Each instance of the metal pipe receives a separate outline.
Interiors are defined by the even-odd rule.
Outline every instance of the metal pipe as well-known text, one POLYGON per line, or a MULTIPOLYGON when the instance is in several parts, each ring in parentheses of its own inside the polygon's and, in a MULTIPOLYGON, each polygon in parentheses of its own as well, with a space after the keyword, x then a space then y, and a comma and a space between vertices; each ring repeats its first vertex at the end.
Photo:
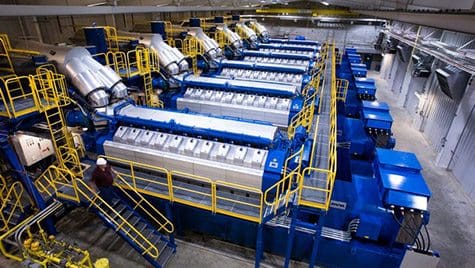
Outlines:
POLYGON ((21 238, 22 235, 25 230, 30 227, 34 224, 39 222, 43 220, 53 213, 62 206, 62 203, 56 200, 54 200, 50 205, 43 210, 41 211, 33 217, 26 223, 17 230, 16 230, 14 234, 15 240, 18 245, 19 249, 23 252, 25 252, 28 254, 26 250, 24 250, 24 247, 21 238))

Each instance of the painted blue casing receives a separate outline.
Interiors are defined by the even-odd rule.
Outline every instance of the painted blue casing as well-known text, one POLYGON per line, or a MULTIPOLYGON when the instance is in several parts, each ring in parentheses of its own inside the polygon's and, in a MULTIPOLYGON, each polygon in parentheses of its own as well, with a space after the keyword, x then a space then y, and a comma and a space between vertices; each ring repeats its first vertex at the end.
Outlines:
POLYGON ((367 78, 355 77, 355 81, 354 83, 358 94, 361 94, 370 95, 374 96, 376 92, 376 85, 374 79, 370 78, 367 78))
POLYGON ((188 74, 183 80, 182 85, 182 89, 185 89, 185 87, 197 87, 213 89, 225 91, 241 92, 244 93, 261 94, 285 97, 291 97, 295 95, 290 92, 279 90, 275 90, 270 86, 267 88, 258 88, 247 86, 244 84, 238 85, 234 84, 234 85, 227 82, 217 81, 210 82, 194 81, 187 80, 188 74))
POLYGON ((271 49, 290 50, 305 51, 318 52, 320 48, 321 47, 316 48, 312 47, 296 47, 292 45, 288 45, 284 43, 278 44, 261 44, 263 43, 259 44, 259 48, 267 49, 271 49))
POLYGON ((164 21, 152 21, 150 22, 151 28, 151 32, 156 34, 160 34, 161 35, 163 40, 167 40, 167 36, 166 29, 165 31, 166 26, 164 21))
POLYGON ((400 207, 410 208, 423 211, 427 211, 427 204, 430 197, 431 193, 421 173, 422 168, 416 157, 413 153, 404 152, 385 149, 376 149, 375 174, 378 180, 380 196, 386 206, 394 205, 400 207))
POLYGON ((364 123, 358 119, 346 118, 344 122, 343 137, 344 141, 350 143, 349 151, 350 155, 359 157, 360 158, 369 159, 374 151, 375 145, 371 138, 368 135, 364 127, 364 123))
POLYGON ((314 58, 312 56, 305 54, 294 54, 278 52, 255 51, 251 50, 244 50, 243 52, 243 56, 263 57, 276 58, 290 59, 303 60, 307 60, 312 61, 314 58))
POLYGON ((273 149, 268 151, 268 155, 266 160, 262 182, 262 188, 264 191, 281 179, 281 172, 288 154, 288 150, 277 149, 273 149))
POLYGON ((97 51, 97 53, 106 53, 108 50, 108 44, 106 40, 106 37, 105 32, 103 27, 86 27, 84 28, 83 28, 86 40, 86 44, 89 46, 95 46, 97 51))
POLYGON ((389 111, 389 107, 386 103, 382 102, 372 101, 362 101, 362 109, 361 116, 364 121, 366 128, 384 130, 390 133, 392 124, 393 123, 393 119, 389 111))
POLYGON ((346 55, 351 54, 356 54, 357 52, 356 48, 347 48, 346 47, 345 52, 346 55))
POLYGON ((222 60, 220 63, 220 68, 234 68, 250 70, 263 71, 268 71, 283 72, 295 74, 302 74, 306 73, 307 69, 308 68, 300 66, 280 65, 276 64, 258 63, 243 61, 238 61, 222 60))
POLYGON ((292 44, 299 45, 306 45, 321 46, 320 42, 312 40, 306 40, 288 39, 281 39, 269 38, 269 42, 274 43, 292 44))
POLYGON ((298 97, 293 98, 291 103, 289 117, 289 121, 288 121, 290 124, 291 119, 298 113, 301 111, 304 104, 304 100, 303 97, 298 96, 298 97))
POLYGON ((382 226, 382 220, 378 217, 374 216, 370 214, 360 214, 360 221, 359 226, 355 234, 357 237, 371 240, 376 241, 378 240, 381 230, 382 226))

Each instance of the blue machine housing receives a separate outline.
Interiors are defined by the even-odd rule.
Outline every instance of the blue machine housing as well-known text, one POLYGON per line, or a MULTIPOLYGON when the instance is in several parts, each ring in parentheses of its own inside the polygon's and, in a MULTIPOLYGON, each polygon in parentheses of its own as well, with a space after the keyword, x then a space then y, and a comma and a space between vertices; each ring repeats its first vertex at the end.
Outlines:
POLYGON ((252 50, 244 50, 242 53, 243 56, 257 57, 272 58, 290 59, 301 60, 308 60, 309 62, 307 68, 312 69, 315 64, 316 57, 310 55, 302 54, 294 54, 279 52, 254 51, 252 50))
POLYGON ((376 149, 375 174, 378 181, 379 194, 386 208, 393 206, 424 211, 428 211, 428 202, 431 196, 431 193, 421 173, 422 167, 416 157, 413 153, 378 148, 376 149))
MULTIPOLYGON (((228 113, 221 111, 216 113, 222 115, 226 115, 243 118, 253 119, 253 122, 262 123, 272 123, 279 126, 287 126, 295 115, 300 112, 304 104, 304 98, 298 92, 296 86, 286 85, 278 86, 274 84, 264 82, 246 81, 232 80, 220 78, 202 77, 197 77, 191 74, 187 74, 180 78, 180 82, 181 86, 178 90, 165 92, 159 96, 167 108, 172 109, 180 109, 189 108, 197 112, 204 113, 215 113, 217 109, 223 109, 218 107, 224 107, 220 100, 216 100, 216 108, 209 107, 207 108, 196 108, 195 103, 191 102, 191 107, 184 106, 179 104, 189 88, 198 89, 206 91, 210 90, 224 92, 240 93, 261 96, 282 98, 290 101, 288 117, 285 123, 279 118, 279 122, 262 120, 251 116, 259 112, 249 112, 253 106, 247 106, 242 111, 245 115, 239 117, 238 108, 234 108, 228 113)), ((197 101, 197 106, 202 106, 197 101)), ((255 107, 258 110, 263 108, 255 107)))
POLYGON ((262 71, 268 71, 283 72, 295 74, 304 74, 308 71, 307 68, 299 66, 289 66, 272 64, 260 63, 247 62, 243 61, 239 61, 221 60, 220 64, 220 69, 227 67, 232 68, 236 68, 249 70, 262 71))
POLYGON ((350 63, 350 67, 353 75, 355 77, 366 77, 367 73, 367 68, 366 64, 360 63, 350 63))
POLYGON ((321 46, 321 43, 317 41, 312 40, 308 40, 302 39, 304 40, 294 39, 283 39, 269 38, 269 43, 280 43, 285 44, 304 45, 308 45, 317 46, 321 46))
MULTIPOLYGON (((215 138, 225 141, 240 144, 250 144, 264 148, 274 146, 280 146, 281 143, 286 141, 284 137, 279 136, 274 139, 270 139, 258 136, 254 136, 245 134, 239 134, 222 131, 217 131, 214 129, 203 128, 195 126, 178 124, 174 120, 166 121, 160 121, 157 119, 151 120, 133 116, 124 115, 120 115, 120 110, 128 105, 136 106, 128 102, 125 102, 114 108, 114 115, 113 117, 100 113, 96 113, 100 117, 107 118, 112 120, 114 124, 112 125, 125 125, 143 127, 150 129, 169 131, 176 133, 184 133, 195 136, 208 137, 212 139, 215 138)), ((182 114, 198 114, 185 111, 166 111, 170 113, 175 113, 177 118, 182 114)), ((246 120, 233 118, 234 121, 253 122, 246 120)), ((228 119, 224 117, 208 116, 209 117, 228 119)), ((145 108, 152 110, 161 110, 154 108, 145 108)))
MULTIPOLYGON (((299 88, 303 88, 309 83, 312 75, 308 74, 309 68, 301 66, 296 66, 282 65, 262 63, 256 63, 243 61, 221 60, 218 69, 214 72, 206 75, 213 76, 219 76, 223 69, 224 68, 232 68, 248 70, 259 71, 275 72, 295 74, 302 74, 302 83, 299 88)), ((272 81, 273 83, 278 84, 288 84, 288 83, 276 81, 272 81)))
POLYGON ((268 83, 266 87, 251 87, 246 85, 246 83, 241 83, 235 80, 222 80, 218 79, 210 81, 209 80, 203 81, 198 81, 195 79, 193 79, 193 74, 186 74, 181 81, 182 87, 199 87, 220 90, 236 92, 249 93, 266 95, 282 97, 292 97, 296 96, 296 92, 290 91, 285 91, 277 89, 272 84, 268 83))
POLYGON ((375 80, 371 78, 361 77, 355 77, 354 80, 355 87, 358 95, 360 99, 367 100, 375 100, 376 88, 375 80))
POLYGON ((301 46, 301 47, 290 44, 284 44, 286 43, 278 44, 261 44, 263 43, 259 44, 259 49, 271 49, 286 50, 305 51, 309 52, 318 53, 318 51, 320 51, 321 46, 316 47, 306 46, 301 46))

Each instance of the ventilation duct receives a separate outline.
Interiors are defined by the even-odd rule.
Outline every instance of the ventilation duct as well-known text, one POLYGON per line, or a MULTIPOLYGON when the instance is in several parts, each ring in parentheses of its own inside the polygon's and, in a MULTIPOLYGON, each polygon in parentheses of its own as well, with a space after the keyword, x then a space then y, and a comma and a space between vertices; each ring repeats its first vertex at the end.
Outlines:
POLYGON ((413 64, 413 70, 412 75, 415 77, 429 77, 429 76, 431 72, 431 67, 434 57, 422 52, 418 52, 418 53, 413 54, 411 59, 413 64))
POLYGON ((447 96, 454 100, 459 101, 463 97, 468 81, 470 77, 470 74, 460 70, 453 66, 447 65, 447 66, 440 68, 436 70, 436 74, 438 82, 439 82, 440 88, 447 96))
POLYGON ((405 63, 409 61, 410 53, 411 55, 410 47, 404 44, 400 43, 400 44, 396 46, 398 56, 401 61, 405 63))

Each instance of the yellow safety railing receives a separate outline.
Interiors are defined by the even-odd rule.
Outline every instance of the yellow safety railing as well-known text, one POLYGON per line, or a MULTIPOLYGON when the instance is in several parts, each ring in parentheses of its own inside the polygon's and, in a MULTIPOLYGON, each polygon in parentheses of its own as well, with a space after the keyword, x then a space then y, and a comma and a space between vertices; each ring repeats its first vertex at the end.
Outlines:
POLYGON ((321 68, 318 73, 312 77, 311 81, 306 85, 302 91, 302 95, 305 99, 301 110, 297 114, 293 116, 290 122, 289 126, 287 130, 288 137, 291 139, 294 137, 296 129, 300 126, 306 127, 307 132, 311 130, 312 125, 315 113, 316 95, 321 94, 320 85, 320 78, 323 71, 321 68), (309 90, 313 88, 313 93, 309 90))
POLYGON ((273 209, 273 213, 276 214, 278 209, 281 204, 286 206, 292 200, 290 200, 293 195, 298 192, 299 188, 298 187, 301 179, 302 165, 302 161, 304 145, 299 150, 287 158, 284 165, 284 169, 283 178, 278 182, 269 188, 264 192, 264 200, 265 204, 273 209), (290 161, 293 161, 297 158, 298 163, 292 171, 288 169, 290 161))
POLYGON ((9 40, 7 35, 2 34, 1 36, 0 34, 0 58, 5 66, 0 66, 0 71, 13 74, 15 71, 10 57, 9 50, 9 40))
POLYGON ((124 36, 119 36, 115 27, 109 26, 102 26, 105 32, 106 38, 106 40, 108 44, 108 50, 115 51, 119 51, 119 44, 122 42, 128 42, 136 39, 134 37, 124 36))
POLYGON ((40 55, 40 52, 32 50, 31 50, 12 48, 10 40, 7 34, 0 34, 0 41, 4 44, 4 48, 6 49, 8 53, 13 54, 17 54, 36 55, 40 55))
POLYGON ((338 79, 336 80, 337 94, 337 101, 341 101, 346 102, 346 99, 348 88, 349 83, 348 80, 344 79, 338 79))
POLYGON ((111 162, 125 168, 126 172, 121 169, 117 171, 119 175, 127 181, 127 185, 120 182, 115 182, 125 189, 129 189, 134 190, 140 193, 183 204, 209 211, 213 213, 217 213, 259 223, 262 222, 263 209, 267 206, 273 206, 272 209, 277 209, 281 205, 286 205, 293 193, 297 193, 297 188, 287 187, 289 185, 298 184, 302 167, 301 162, 303 151, 303 146, 299 151, 287 159, 284 166, 284 170, 287 170, 290 161, 298 156, 299 164, 292 170, 285 171, 282 179, 272 186, 264 193, 261 189, 233 183, 221 181, 214 181, 208 178, 182 172, 169 170, 164 168, 113 157, 105 156, 98 156, 106 158, 111 162), (230 209, 222 204, 227 202, 236 204, 256 212, 251 214, 230 209), (242 192, 254 196, 254 202, 249 201, 245 201, 237 196, 234 198, 229 197, 229 192, 242 192), (187 196, 187 198, 183 198, 179 196, 187 196), (289 190, 289 194, 284 192, 289 190), (195 197, 190 199, 191 196, 195 197))
POLYGON ((7 188, 8 185, 6 180, 0 173, 0 197, 3 197, 4 196, 4 192, 7 188))
POLYGON ((117 175, 115 179, 115 183, 121 191, 124 196, 126 196, 133 206, 133 210, 138 209, 148 217, 152 222, 155 226, 159 226, 158 231, 162 230, 168 233, 173 233, 174 229, 173 223, 166 218, 159 210, 146 199, 127 182, 121 175, 117 175), (133 191, 134 195, 132 195, 127 191, 125 189, 133 191))
POLYGON ((208 178, 203 177, 178 171, 169 171, 170 177, 169 183, 170 183, 169 187, 170 199, 171 201, 215 212, 214 193, 214 184, 212 180, 208 178), (178 195, 179 192, 184 193, 188 196, 192 195, 199 199, 200 199, 206 202, 200 203, 191 201, 185 198, 180 198, 178 195), (185 185, 197 185, 201 186, 201 190, 187 188, 185 185))
MULTIPOLYGON (((156 93, 153 89, 152 72, 160 72, 160 66, 158 53, 147 48, 139 47, 134 50, 131 50, 126 53, 118 51, 110 51, 106 53, 104 57, 106 62, 106 65, 110 67, 120 76, 127 79, 136 76, 142 76, 143 80, 145 100, 145 104, 150 107, 158 107, 163 108, 163 102, 160 101, 156 93)), ((100 53, 94 56, 102 56, 100 53)))
POLYGON ((67 89, 66 80, 64 75, 54 73, 45 67, 41 67, 37 69, 37 75, 33 76, 30 76, 31 86, 37 93, 39 100, 39 110, 45 112, 46 121, 48 125, 58 162, 61 167, 68 168, 74 171, 76 175, 81 175, 82 171, 79 156, 74 144, 72 136, 67 127, 62 109, 63 106, 69 105, 71 101, 67 93, 67 89))
POLYGON ((220 48, 224 48, 227 44, 228 46, 228 40, 226 34, 221 30, 216 29, 216 32, 214 34, 214 39, 218 44, 220 48))
MULTIPOLYGON (((116 227, 115 232, 121 231, 142 250, 142 255, 148 255, 154 259, 158 257, 160 253, 156 246, 119 213, 96 193, 88 184, 81 179, 78 179, 70 170, 56 167, 52 165, 43 173, 44 177, 39 181, 45 181, 49 183, 57 197, 78 203, 83 200, 90 204, 89 207, 93 207, 99 211, 116 227)), ((158 230, 163 230, 169 233, 169 230, 173 231, 173 228, 162 228, 158 230)), ((136 203, 136 208, 139 208, 143 200, 139 203, 136 203)))
POLYGON ((169 21, 164 21, 165 25, 165 31, 167 35, 167 37, 168 45, 175 47, 175 43, 173 27, 172 23, 169 21))
POLYGON ((205 51, 204 50, 204 46, 202 41, 197 38, 193 36, 189 35, 182 42, 182 51, 185 55, 189 56, 192 60, 192 66, 193 72, 196 76, 199 72, 197 64, 197 60, 199 55, 203 55, 205 51))
POLYGON ((256 188, 238 184, 222 181, 215 181, 213 185, 215 196, 213 204, 215 208, 215 212, 218 213, 238 218, 250 221, 261 223, 264 204, 263 199, 263 194, 261 190, 256 188), (257 204, 252 202, 242 201, 237 198, 235 199, 227 197, 225 193, 229 191, 242 191, 253 195, 257 197, 256 199, 259 200, 257 204), (243 213, 242 211, 229 209, 226 205, 227 201, 233 204, 238 204, 239 206, 244 207, 248 210, 257 210, 257 216, 251 215, 247 213, 243 213))
POLYGON ((0 90, 1 94, 0 96, 2 101, 1 105, 0 116, 11 118, 16 118, 30 113, 40 111, 38 96, 34 90, 30 85, 30 77, 26 76, 15 76, 7 79, 0 78, 0 82, 3 86, 4 90, 0 90))
POLYGON ((11 228, 10 223, 15 213, 25 213, 24 208, 26 204, 23 203, 23 198, 28 200, 28 195, 25 195, 23 186, 18 180, 10 185, 10 188, 6 194, 2 194, 1 198, 2 200, 2 204, 0 210, 0 218, 2 226, 0 226, 0 232, 5 232, 11 228), (7 215, 4 214, 5 209, 9 206, 10 207, 7 215))
MULTIPOLYGON (((337 165, 336 152, 337 131, 336 118, 336 96, 337 92, 336 77, 336 67, 335 46, 333 43, 332 50, 331 78, 330 99, 330 115, 328 149, 328 161, 326 169, 317 168, 313 167, 312 161, 309 167, 305 168, 302 173, 302 179, 314 173, 322 174, 326 179, 326 183, 324 187, 317 187, 306 185, 304 183, 304 179, 300 180, 298 204, 321 209, 324 210, 328 210, 330 204, 336 172, 337 165), (324 200, 320 202, 302 199, 302 192, 305 190, 323 193, 324 195, 324 200)), ((312 160, 315 151, 316 144, 314 143, 312 149, 311 158, 312 160)), ((317 140, 318 130, 316 130, 314 134, 314 141, 317 140)))

